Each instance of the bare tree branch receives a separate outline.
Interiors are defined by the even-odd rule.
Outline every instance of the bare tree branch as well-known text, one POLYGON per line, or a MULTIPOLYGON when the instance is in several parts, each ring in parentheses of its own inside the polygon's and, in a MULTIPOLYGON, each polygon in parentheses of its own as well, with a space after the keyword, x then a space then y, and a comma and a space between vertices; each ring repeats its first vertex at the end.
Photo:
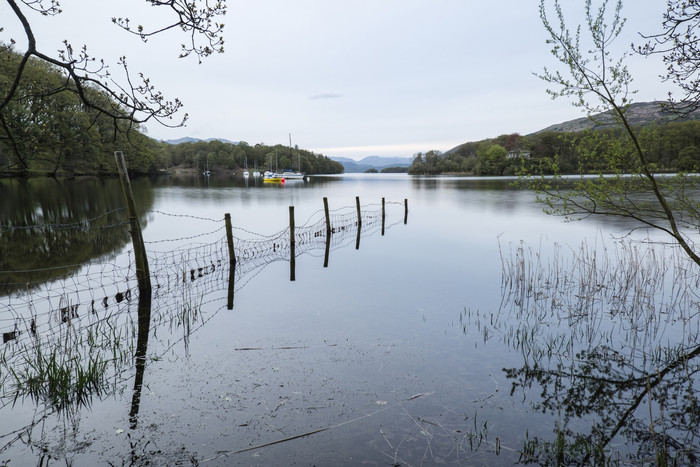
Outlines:
MULTIPOLYGON (((54 58, 39 50, 30 21, 22 10, 21 5, 36 13, 53 16, 61 13, 59 0, 5 0, 21 24, 27 39, 27 46, 18 65, 10 86, 0 97, 0 113, 6 108, 12 99, 16 98, 19 87, 28 62, 33 57, 54 66, 65 74, 66 80, 62 86, 48 91, 48 93, 67 92, 75 93, 86 107, 114 119, 116 129, 128 131, 137 125, 154 120, 165 126, 182 126, 187 118, 186 114, 176 123, 171 122, 182 107, 180 99, 167 100, 160 91, 156 90, 150 79, 141 73, 133 78, 127 65, 126 57, 120 57, 118 64, 124 73, 123 85, 112 77, 104 60, 97 60, 89 54, 85 45, 76 53, 70 43, 64 40, 64 48, 59 53, 58 58, 54 58), (110 100, 95 99, 93 90, 109 96, 110 100), (117 124, 125 121, 126 127, 117 124)), ((214 52, 223 52, 223 24, 214 20, 226 13, 225 0, 213 2, 206 0, 144 0, 154 7, 163 7, 176 19, 168 26, 147 33, 140 27, 133 31, 129 26, 129 19, 113 18, 113 22, 126 31, 139 35, 144 40, 153 35, 178 27, 188 35, 190 45, 182 47, 181 58, 195 53, 199 61, 214 52), (198 42, 201 37, 204 41, 204 46, 198 42)))
POLYGON ((670 93, 667 109, 684 117, 700 107, 700 39, 697 34, 700 29, 700 0, 667 0, 667 11, 663 14, 662 33, 648 35, 640 34, 647 42, 640 46, 632 45, 635 51, 646 56, 661 54, 666 67, 666 74, 661 76, 662 80, 676 85, 681 90, 681 97, 677 99, 670 93))

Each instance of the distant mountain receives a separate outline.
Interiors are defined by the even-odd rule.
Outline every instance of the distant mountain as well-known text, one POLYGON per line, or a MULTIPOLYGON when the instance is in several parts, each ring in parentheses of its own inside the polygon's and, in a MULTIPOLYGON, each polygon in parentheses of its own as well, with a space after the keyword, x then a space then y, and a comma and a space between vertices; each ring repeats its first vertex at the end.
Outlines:
POLYGON ((409 167, 412 162, 412 158, 408 157, 391 157, 369 156, 357 161, 352 159, 341 157, 331 157, 331 159, 341 163, 344 167, 345 173, 361 173, 373 168, 379 170, 389 167, 409 167))
MULTIPOLYGON (((685 118, 679 119, 674 115, 664 111, 660 103, 656 102, 641 102, 631 104, 627 110, 627 117, 630 124, 634 126, 656 123, 662 124, 671 121, 697 120, 700 119, 700 111, 695 111, 685 118)), ((589 117, 584 117, 552 125, 541 130, 535 133, 552 131, 561 132, 576 132, 588 129, 600 129, 609 128, 615 125, 611 112, 605 112, 589 117)))
POLYGON ((197 138, 187 137, 177 139, 173 140, 160 140, 164 143, 175 145, 183 143, 190 143, 204 141, 204 142, 219 141, 230 144, 238 144, 238 142, 234 142, 221 138, 211 138, 202 140, 197 138))

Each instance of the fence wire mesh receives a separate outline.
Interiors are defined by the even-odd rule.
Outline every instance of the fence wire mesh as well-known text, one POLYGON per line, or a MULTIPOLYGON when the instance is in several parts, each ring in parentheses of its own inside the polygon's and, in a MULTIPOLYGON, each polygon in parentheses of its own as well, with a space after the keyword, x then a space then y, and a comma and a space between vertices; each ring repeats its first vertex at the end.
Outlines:
MULTIPOLYGON (((132 249, 82 264, 46 268, 41 270, 0 271, 0 283, 12 291, 0 299, 0 331, 4 339, 0 350, 0 409, 28 398, 42 404, 46 411, 68 409, 72 406, 89 405, 91 397, 110 393, 133 374, 139 335, 139 293, 132 249), (61 275, 59 279, 45 280, 46 271, 61 275)), ((233 237, 235 266, 232 272, 224 220, 169 214, 157 211, 153 214, 210 222, 214 225, 204 233, 191 236, 153 241, 148 245, 190 242, 179 247, 162 251, 149 250, 147 255, 153 288, 149 309, 149 326, 152 333, 165 328, 187 344, 191 332, 227 306, 227 295, 220 292, 231 287, 237 292, 266 267, 276 261, 290 261, 292 250, 295 257, 344 247, 354 240, 403 221, 396 207, 404 203, 387 202, 385 208, 377 204, 363 205, 359 219, 355 206, 330 211, 330 237, 328 237, 325 215, 321 212, 313 215, 302 225, 295 227, 293 248, 288 227, 272 235, 258 234, 239 227, 233 237), (202 309, 216 310, 204 318, 202 309), (202 243, 191 243, 196 238, 202 243)), ((50 235, 55 231, 124 228, 125 222, 112 222, 116 210, 94 219, 71 224, 23 226, 2 226, 3 235, 20 229, 50 235)), ((0 453, 3 441, 10 443, 24 432, 20 429, 7 434, 0 434, 0 453)))

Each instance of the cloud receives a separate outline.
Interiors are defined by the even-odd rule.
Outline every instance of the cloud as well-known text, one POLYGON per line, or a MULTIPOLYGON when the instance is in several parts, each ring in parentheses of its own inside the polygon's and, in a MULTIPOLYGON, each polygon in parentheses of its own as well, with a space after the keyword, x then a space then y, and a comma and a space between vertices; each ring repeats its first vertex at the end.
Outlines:
POLYGON ((337 93, 320 93, 322 94, 317 94, 310 97, 309 99, 334 99, 342 97, 342 95, 337 93))

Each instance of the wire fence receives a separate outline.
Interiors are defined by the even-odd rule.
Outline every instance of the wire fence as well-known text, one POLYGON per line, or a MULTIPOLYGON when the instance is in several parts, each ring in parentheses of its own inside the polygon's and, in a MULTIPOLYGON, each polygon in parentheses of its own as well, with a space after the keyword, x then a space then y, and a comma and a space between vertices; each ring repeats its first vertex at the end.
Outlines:
MULTIPOLYGON (((55 409, 88 403, 91 396, 110 392, 109 388, 126 379, 133 369, 139 334, 139 292, 132 249, 125 249, 122 253, 107 255, 86 263, 17 271, 0 271, 0 283, 14 287, 13 292, 0 298, 0 330, 3 340, 0 350, 0 409, 28 397, 55 409), (34 277, 48 271, 64 275, 58 279, 43 281, 34 277), (4 280, 3 276, 12 277, 13 281, 4 280)), ((153 211, 154 215, 177 216, 186 220, 211 222, 213 228, 196 235, 150 241, 147 252, 152 288, 149 316, 153 334, 165 326, 171 332, 180 331, 186 346, 192 329, 203 324, 202 308, 210 303, 217 302, 211 309, 223 309, 228 297, 220 291, 228 289, 229 295, 239 291, 268 265, 280 261, 291 261, 298 256, 341 248, 364 237, 407 220, 398 214, 404 203, 388 202, 354 207, 345 207, 329 212, 330 236, 325 215, 322 211, 315 213, 302 225, 294 227, 294 245, 288 227, 272 235, 263 235, 241 228, 234 228, 233 242, 236 262, 231 261, 224 219, 211 219, 153 211), (168 245, 172 243, 184 245, 162 251, 149 250, 159 244, 168 245)), ((116 210, 97 218, 71 224, 48 224, 29 226, 2 226, 3 232, 36 231, 48 236, 57 231, 85 232, 91 229, 124 229, 125 222, 105 222, 116 214, 116 210)))

